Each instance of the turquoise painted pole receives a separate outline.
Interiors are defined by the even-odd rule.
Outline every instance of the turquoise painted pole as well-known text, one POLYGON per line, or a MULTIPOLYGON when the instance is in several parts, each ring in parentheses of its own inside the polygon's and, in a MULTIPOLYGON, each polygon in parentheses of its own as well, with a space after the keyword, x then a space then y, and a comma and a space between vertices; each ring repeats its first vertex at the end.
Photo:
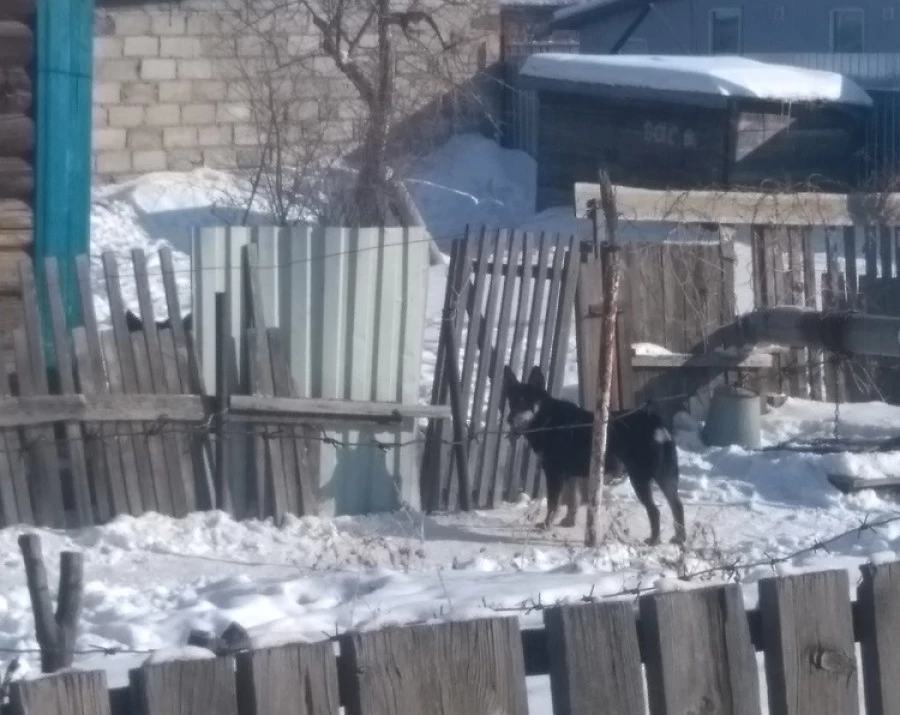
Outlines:
POLYGON ((75 256, 89 252, 90 220, 92 94, 93 30, 94 0, 36 0, 36 62, 35 233, 34 248, 35 270, 43 304, 43 263, 46 256, 57 256, 67 320, 73 326, 81 321, 75 270, 75 256))

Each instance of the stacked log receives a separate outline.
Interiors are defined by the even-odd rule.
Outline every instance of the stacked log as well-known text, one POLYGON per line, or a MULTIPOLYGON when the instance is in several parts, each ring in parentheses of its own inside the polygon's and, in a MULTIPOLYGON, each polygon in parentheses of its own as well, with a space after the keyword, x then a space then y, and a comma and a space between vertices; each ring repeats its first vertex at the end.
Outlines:
POLYGON ((34 193, 34 157, 35 129, 33 99, 33 82, 29 70, 33 67, 35 56, 34 17, 36 0, 3 0, 0 4, 0 334, 5 344, 13 328, 22 324, 21 294, 18 278, 18 265, 21 260, 32 256, 34 229, 33 197, 34 193))

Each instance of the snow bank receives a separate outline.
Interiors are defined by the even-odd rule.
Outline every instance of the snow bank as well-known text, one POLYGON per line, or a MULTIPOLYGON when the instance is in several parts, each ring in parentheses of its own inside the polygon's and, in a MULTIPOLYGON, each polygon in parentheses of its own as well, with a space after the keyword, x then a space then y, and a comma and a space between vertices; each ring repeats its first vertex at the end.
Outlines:
POLYGON ((523 76, 544 79, 626 87, 638 87, 660 91, 675 91, 733 97, 754 98, 788 102, 836 102, 871 107, 872 99, 858 84, 838 73, 768 63, 737 56, 588 55, 565 53, 540 53, 529 56, 521 71, 523 76))

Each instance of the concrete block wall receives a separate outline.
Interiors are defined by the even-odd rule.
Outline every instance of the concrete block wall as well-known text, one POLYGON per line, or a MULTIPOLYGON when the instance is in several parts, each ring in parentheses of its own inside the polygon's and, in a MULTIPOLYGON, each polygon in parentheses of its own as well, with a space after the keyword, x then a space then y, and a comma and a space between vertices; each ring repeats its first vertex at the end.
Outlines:
MULTIPOLYGON (((236 32, 225 0, 183 0, 178 3, 133 3, 96 9, 95 26, 93 105, 93 167, 96 180, 122 179, 151 171, 186 170, 202 166, 224 169, 254 165, 259 155, 260 133, 252 115, 254 83, 247 71, 263 53, 259 38, 236 32)), ((355 92, 326 56, 316 56, 321 40, 305 12, 295 12, 289 21, 279 19, 279 34, 292 50, 310 55, 301 71, 309 75, 294 80, 299 118, 320 124, 322 141, 342 152, 353 146, 354 118, 359 114, 355 92)), ((477 31, 476 46, 460 64, 462 72, 475 73, 500 51, 491 16, 465 17, 458 8, 452 22, 477 31)), ((397 69, 404 82, 415 86, 419 106, 441 94, 441 84, 428 81, 428 68, 413 62, 398 62, 397 69)))

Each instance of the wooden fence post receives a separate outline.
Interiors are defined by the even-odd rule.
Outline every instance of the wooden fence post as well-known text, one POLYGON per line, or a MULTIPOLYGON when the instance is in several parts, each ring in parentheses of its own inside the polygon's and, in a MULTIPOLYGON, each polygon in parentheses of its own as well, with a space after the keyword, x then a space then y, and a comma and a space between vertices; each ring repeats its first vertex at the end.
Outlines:
POLYGON ((616 229, 617 218, 615 198, 609 178, 605 172, 601 172, 601 208, 604 213, 608 246, 603 263, 603 292, 604 296, 600 356, 596 398, 594 408, 592 443, 589 477, 587 519, 585 537, 585 546, 592 547, 597 545, 597 522, 604 477, 604 465, 607 443, 607 430, 609 419, 610 397, 615 359, 615 335, 619 279, 619 262, 616 229))
POLYGON ((83 583, 83 554, 65 551, 61 555, 57 609, 54 616, 39 537, 34 533, 20 535, 18 541, 24 562, 29 593, 34 614, 36 635, 41 651, 42 672, 51 673, 71 665, 73 658, 73 650, 82 605, 83 583))

